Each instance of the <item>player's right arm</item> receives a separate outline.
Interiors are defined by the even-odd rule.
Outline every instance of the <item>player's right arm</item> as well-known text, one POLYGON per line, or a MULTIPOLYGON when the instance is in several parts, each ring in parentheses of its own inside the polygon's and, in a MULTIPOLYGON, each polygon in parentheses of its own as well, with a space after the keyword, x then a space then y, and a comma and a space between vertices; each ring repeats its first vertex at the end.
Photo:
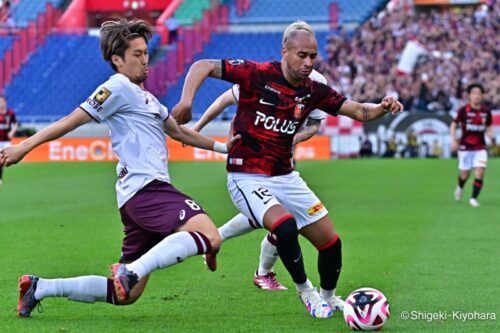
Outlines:
POLYGON ((200 132, 205 126, 219 115, 228 107, 237 103, 237 101, 232 90, 233 89, 228 89, 213 102, 198 121, 192 128, 195 131, 200 132))
POLYGON ((184 124, 188 122, 192 119, 192 105, 194 97, 199 88, 206 78, 210 76, 211 77, 221 79, 222 77, 222 60, 212 60, 204 59, 195 62, 190 68, 187 75, 184 83, 180 101, 178 103, 172 110, 172 114, 175 120, 180 124, 184 124))
POLYGON ((9 166, 17 163, 23 159, 25 155, 38 146, 46 142, 59 138, 80 126, 92 120, 91 116, 81 108, 76 108, 72 113, 45 128, 18 144, 6 148, 0 151, 0 164, 3 165, 9 166))

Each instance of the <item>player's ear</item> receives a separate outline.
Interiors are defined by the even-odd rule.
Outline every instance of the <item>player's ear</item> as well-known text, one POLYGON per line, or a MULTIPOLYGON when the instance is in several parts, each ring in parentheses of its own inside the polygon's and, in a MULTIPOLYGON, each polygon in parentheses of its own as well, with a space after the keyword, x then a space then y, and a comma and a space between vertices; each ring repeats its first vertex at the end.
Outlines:
POLYGON ((124 62, 122 58, 119 56, 115 54, 113 56, 112 54, 111 60, 112 62, 117 68, 121 66, 123 63, 124 62))

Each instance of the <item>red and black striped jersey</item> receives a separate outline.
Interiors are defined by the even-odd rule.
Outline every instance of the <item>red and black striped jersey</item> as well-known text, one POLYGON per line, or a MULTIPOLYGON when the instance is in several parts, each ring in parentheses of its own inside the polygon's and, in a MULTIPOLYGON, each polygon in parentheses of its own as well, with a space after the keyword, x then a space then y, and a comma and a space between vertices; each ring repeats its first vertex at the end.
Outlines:
POLYGON ((265 174, 272 176, 287 174, 293 171, 292 154, 292 143, 294 135, 313 110, 318 109, 335 116, 346 98, 327 85, 312 80, 308 77, 297 87, 292 86, 285 78, 282 71, 280 62, 268 62, 260 63, 244 60, 226 60, 222 64, 222 79, 239 85, 240 92, 233 130, 234 134, 241 134, 241 139, 232 148, 229 152, 227 162, 227 171, 232 172, 239 172, 265 174))
POLYGON ((469 103, 458 110, 457 114, 454 120, 460 127, 462 131, 459 148, 461 150, 479 150, 486 149, 485 132, 487 127, 492 125, 492 118, 491 109, 484 105, 482 105, 480 109, 474 109, 469 103))
POLYGON ((8 134, 11 130, 13 125, 17 122, 15 113, 11 110, 6 110, 8 111, 4 114, 0 114, 0 141, 10 141, 9 137, 8 139, 8 134))

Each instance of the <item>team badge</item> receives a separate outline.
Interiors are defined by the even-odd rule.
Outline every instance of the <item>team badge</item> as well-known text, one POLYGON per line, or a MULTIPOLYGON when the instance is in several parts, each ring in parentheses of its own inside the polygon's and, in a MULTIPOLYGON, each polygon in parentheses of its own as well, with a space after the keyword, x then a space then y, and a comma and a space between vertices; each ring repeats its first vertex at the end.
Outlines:
POLYGON ((295 120, 296 119, 300 118, 304 110, 305 105, 300 103, 298 103, 295 107, 293 116, 294 116, 295 120))
POLYGON ((235 66, 240 65, 244 63, 244 60, 238 59, 231 59, 233 60, 228 60, 228 64, 235 66))
POLYGON ((100 104, 104 103, 109 97, 111 95, 111 91, 108 89, 104 87, 102 87, 99 91, 94 97, 94 101, 95 100, 100 104))

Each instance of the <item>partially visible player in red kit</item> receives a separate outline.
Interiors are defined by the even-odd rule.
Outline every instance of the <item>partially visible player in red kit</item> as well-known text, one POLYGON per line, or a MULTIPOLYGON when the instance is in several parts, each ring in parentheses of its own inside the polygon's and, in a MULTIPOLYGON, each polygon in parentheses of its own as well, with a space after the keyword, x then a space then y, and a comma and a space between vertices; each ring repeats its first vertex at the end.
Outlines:
MULTIPOLYGON (((7 105, 7 101, 5 96, 0 96, 0 150, 10 145, 10 142, 14 135, 18 127, 18 125, 14 111, 8 109, 7 105)), ((0 163, 0 185, 4 184, 3 183, 3 167, 0 163)))
POLYGON ((403 110, 402 105, 392 97, 385 97, 380 104, 359 103, 348 100, 327 85, 309 79, 317 53, 317 44, 313 29, 305 22, 298 21, 291 24, 284 32, 282 43, 282 61, 260 63, 244 60, 201 60, 192 65, 184 83, 181 99, 172 112, 178 122, 185 123, 192 118, 191 108, 196 91, 208 76, 239 84, 240 92, 233 132, 242 138, 230 149, 227 160, 228 180, 228 189, 233 202, 240 211, 257 225, 271 231, 276 237, 276 245, 279 256, 296 285, 299 297, 314 318, 327 318, 333 315, 333 310, 342 310, 344 302, 335 294, 342 263, 341 241, 323 204, 294 169, 292 161, 292 146, 294 135, 314 109, 318 109, 335 116, 341 114, 360 121, 369 121, 380 117, 389 112, 397 113, 403 110), (313 286, 306 274, 298 238, 299 233, 310 241, 318 250, 318 269, 320 277, 320 294, 313 286))
POLYGON ((468 86, 467 90, 469 103, 458 110, 457 114, 450 127, 451 142, 453 151, 458 151, 459 168, 460 172, 458 179, 458 183, 455 192, 455 198, 458 202, 461 199, 464 185, 469 178, 471 169, 475 168, 475 176, 472 195, 468 203, 473 207, 477 207, 480 205, 477 199, 483 186, 484 173, 487 165, 488 156, 485 135, 486 134, 491 142, 493 137, 491 108, 483 104, 483 99, 485 91, 481 84, 474 83, 468 86), (456 137, 456 130, 459 125, 461 129, 462 133, 459 143, 456 137))

